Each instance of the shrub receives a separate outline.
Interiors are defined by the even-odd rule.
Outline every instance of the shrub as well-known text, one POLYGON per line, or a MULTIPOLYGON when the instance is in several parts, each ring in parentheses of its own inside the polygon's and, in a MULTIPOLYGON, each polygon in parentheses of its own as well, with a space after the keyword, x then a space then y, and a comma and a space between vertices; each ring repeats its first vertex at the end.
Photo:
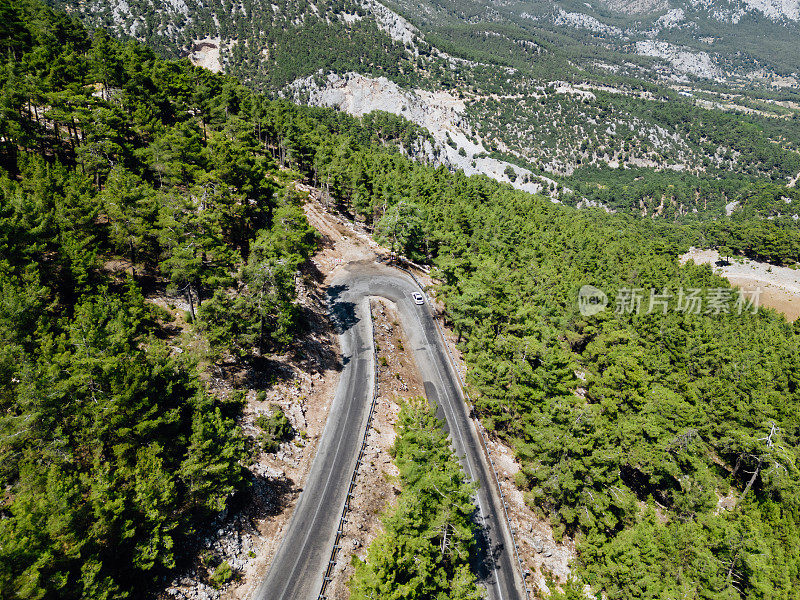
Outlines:
POLYGON ((280 408, 276 406, 272 406, 270 415, 261 415, 256 420, 256 424, 263 432, 260 438, 264 452, 272 453, 277 451, 280 443, 292 438, 293 430, 291 424, 288 419, 280 408))
POLYGON ((210 578, 211 585, 216 589, 220 589, 233 578, 234 574, 233 569, 227 561, 223 561, 214 571, 210 578))

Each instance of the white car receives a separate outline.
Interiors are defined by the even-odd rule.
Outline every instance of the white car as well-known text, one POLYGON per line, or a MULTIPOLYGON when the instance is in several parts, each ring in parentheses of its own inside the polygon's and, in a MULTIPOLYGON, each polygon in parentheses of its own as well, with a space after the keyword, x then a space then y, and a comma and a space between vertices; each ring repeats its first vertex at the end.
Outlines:
POLYGON ((417 305, 421 305, 424 304, 424 298, 422 294, 418 292, 414 292, 413 294, 412 292, 412 297, 417 305))

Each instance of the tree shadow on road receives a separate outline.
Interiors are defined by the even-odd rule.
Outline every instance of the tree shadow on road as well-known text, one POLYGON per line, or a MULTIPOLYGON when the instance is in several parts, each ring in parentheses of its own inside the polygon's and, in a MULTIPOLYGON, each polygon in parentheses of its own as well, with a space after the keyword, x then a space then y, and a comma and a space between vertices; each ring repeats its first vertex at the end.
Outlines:
POLYGON ((473 517, 475 525, 475 536, 476 546, 474 555, 471 561, 471 569, 475 575, 478 582, 486 585, 495 582, 495 569, 500 569, 499 559, 505 550, 504 544, 499 543, 492 546, 489 526, 485 526, 478 523, 478 512, 477 509, 473 517))
POLYGON ((356 304, 342 299, 341 295, 349 288, 345 285, 335 285, 328 288, 327 293, 327 297, 333 324, 335 329, 336 333, 340 335, 354 326, 359 322, 356 312, 356 304))

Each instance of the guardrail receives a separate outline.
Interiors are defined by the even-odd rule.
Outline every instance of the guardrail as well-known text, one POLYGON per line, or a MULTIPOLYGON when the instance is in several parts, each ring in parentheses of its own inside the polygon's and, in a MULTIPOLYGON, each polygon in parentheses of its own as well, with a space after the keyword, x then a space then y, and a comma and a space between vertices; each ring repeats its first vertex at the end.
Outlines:
POLYGON ((333 570, 336 564, 336 556, 341 548, 339 543, 344 536, 344 527, 350 507, 350 503, 356 483, 357 476, 365 454, 368 436, 371 428, 371 424, 379 393, 378 364, 377 351, 375 345, 375 328, 374 321, 371 317, 371 303, 370 306, 370 317, 372 329, 372 339, 374 382, 373 394, 360 451, 353 472, 341 516, 329 562, 324 575, 322 585, 317 600, 327 600, 325 594, 328 586, 332 579, 333 570))
MULTIPOLYGON (((525 571, 520 557, 519 550, 514 534, 515 530, 512 525, 508 511, 508 507, 493 460, 488 447, 486 430, 478 419, 473 419, 482 442, 483 450, 495 480, 514 549, 514 553, 520 572, 520 576, 525 593, 526 599, 530 599, 530 592, 527 586, 525 571)), ((464 397, 470 405, 474 405, 466 390, 466 384, 458 368, 446 337, 434 311, 434 322, 446 349, 451 366, 457 377, 464 397)), ((394 265, 399 269, 409 274, 421 291, 425 294, 425 289, 412 271, 402 266, 394 265)))

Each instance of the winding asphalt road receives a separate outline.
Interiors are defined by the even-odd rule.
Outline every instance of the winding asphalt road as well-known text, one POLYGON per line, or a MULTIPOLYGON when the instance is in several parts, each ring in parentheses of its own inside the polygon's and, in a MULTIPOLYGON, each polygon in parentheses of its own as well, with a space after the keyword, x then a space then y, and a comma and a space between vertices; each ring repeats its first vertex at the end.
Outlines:
POLYGON ((333 281, 328 291, 331 312, 337 325, 344 365, 339 385, 309 475, 282 542, 262 583, 254 596, 254 600, 317 600, 334 543, 341 514, 365 429, 374 388, 372 327, 369 303, 370 296, 383 297, 396 303, 429 399, 437 404, 440 418, 444 419, 454 447, 468 476, 478 482, 476 520, 483 533, 478 537, 480 552, 475 568, 490 600, 516 600, 524 598, 519 572, 514 566, 511 541, 493 478, 483 451, 479 435, 471 419, 428 305, 416 305, 410 295, 420 289, 407 276, 387 266, 366 262, 347 265, 333 281))

